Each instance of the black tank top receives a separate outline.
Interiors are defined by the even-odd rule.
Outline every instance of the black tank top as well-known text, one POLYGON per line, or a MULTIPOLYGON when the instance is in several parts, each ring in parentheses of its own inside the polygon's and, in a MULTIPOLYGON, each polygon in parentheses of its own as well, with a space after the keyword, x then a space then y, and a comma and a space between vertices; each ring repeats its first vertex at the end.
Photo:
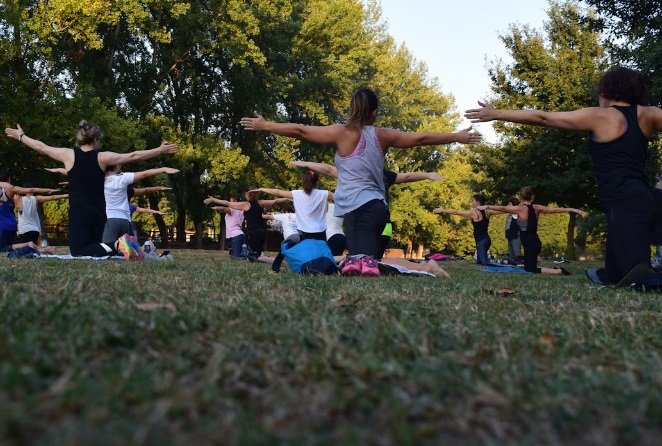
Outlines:
POLYGON ((537 234, 538 220, 533 204, 528 204, 530 205, 526 205, 528 209, 528 219, 526 222, 526 228, 525 232, 529 235, 537 234))
POLYGON ((489 221, 486 214, 485 210, 479 210, 483 217, 483 219, 477 222, 472 220, 474 239, 477 241, 484 239, 488 236, 488 229, 489 221))
POLYGON ((250 209, 244 212, 244 217, 246 224, 246 230, 249 231, 256 229, 263 228, 264 230, 264 220, 262 217, 263 209, 256 200, 255 202, 250 202, 250 209))
POLYGON ((598 194, 601 204, 605 210, 610 209, 644 190, 648 189, 647 180, 644 168, 647 157, 647 149, 648 139, 642 132, 639 126, 637 118, 637 105, 629 106, 611 106, 623 114, 626 120, 626 131, 618 138, 612 141, 604 143, 595 142, 592 134, 589 139, 588 147, 592 160, 598 188, 598 194))
POLYGON ((75 157, 73 166, 68 173, 68 188, 69 192, 70 216, 91 215, 101 215, 105 216, 105 204, 104 187, 105 175, 98 163, 98 150, 92 150, 87 152, 83 151, 79 148, 73 148, 75 157))

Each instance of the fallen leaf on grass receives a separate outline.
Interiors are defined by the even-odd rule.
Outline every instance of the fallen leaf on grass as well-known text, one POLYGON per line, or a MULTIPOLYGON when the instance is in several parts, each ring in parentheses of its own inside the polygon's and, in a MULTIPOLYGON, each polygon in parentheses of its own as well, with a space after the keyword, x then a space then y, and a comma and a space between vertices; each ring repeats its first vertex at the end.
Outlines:
POLYGON ((165 309, 170 311, 175 312, 176 310, 175 306, 171 303, 137 303, 133 305, 138 309, 146 311, 153 311, 161 309, 165 309))
POLYGON ((552 346, 558 343, 559 339, 557 336, 551 335, 541 335, 539 338, 540 345, 541 344, 545 346, 552 346))
POLYGON ((343 298, 345 297, 338 297, 340 298, 332 299, 332 301, 336 307, 345 307, 349 305, 349 303, 343 298))

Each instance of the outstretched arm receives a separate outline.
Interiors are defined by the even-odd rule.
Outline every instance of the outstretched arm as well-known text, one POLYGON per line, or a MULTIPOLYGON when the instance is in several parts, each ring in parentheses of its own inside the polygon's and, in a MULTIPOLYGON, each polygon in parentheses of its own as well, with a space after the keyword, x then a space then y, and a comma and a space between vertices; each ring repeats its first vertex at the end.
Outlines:
POLYGON ((282 136, 290 137, 319 144, 333 144, 337 142, 339 134, 343 131, 344 126, 340 125, 318 126, 308 126, 300 124, 290 123, 278 123, 267 121, 260 115, 256 113, 254 117, 245 117, 241 119, 240 123, 243 128, 250 131, 265 131, 282 136))
POLYGON ((37 203, 43 203, 57 200, 66 199, 70 196, 67 194, 63 194, 61 195, 56 195, 44 196, 40 195, 36 196, 35 197, 37 203))
POLYGON ((463 211, 446 209, 440 207, 434 209, 433 212, 437 214, 443 214, 456 215, 467 218, 472 218, 476 215, 474 210, 463 211))
POLYGON ((66 148, 58 148, 50 146, 38 140, 28 137, 24 132, 20 125, 17 124, 17 129, 8 128, 4 129, 7 136, 18 140, 28 147, 57 161, 62 162, 65 166, 66 170, 70 169, 73 165, 74 159, 74 153, 72 149, 66 148))
POLYGON ((55 173, 66 175, 68 174, 67 170, 64 168, 44 168, 44 170, 46 170, 50 172, 55 173))
POLYGON ((406 173, 398 173, 395 180, 394 184, 400 184, 410 182, 416 182, 426 180, 430 180, 439 181, 445 178, 437 172, 408 172, 406 173))
POLYGON ((246 211, 250 209, 250 204, 247 202, 231 202, 227 200, 223 200, 215 198, 211 196, 204 200, 203 199, 204 204, 210 204, 212 203, 234 209, 246 211))
POLYGON ((538 205, 533 206, 541 213, 553 214, 554 213, 576 213, 583 216, 585 212, 583 210, 574 208, 557 208, 538 205))
MULTIPOLYGON (((288 191, 272 188, 260 188, 250 191, 251 192, 263 192, 268 194, 277 196, 289 199, 293 199, 292 191, 288 191)), ((262 201, 269 201, 267 200, 259 200, 262 201)))
POLYGON ((223 206, 214 206, 210 208, 218 213, 227 214, 231 213, 231 208, 230 208, 223 206))
POLYGON ((378 128, 378 138, 383 148, 387 147, 408 148, 427 145, 435 145, 455 143, 472 144, 479 143, 482 139, 482 135, 477 132, 471 132, 472 128, 470 127, 454 133, 422 132, 420 133, 414 132, 404 132, 388 128, 378 128))
POLYGON ((140 207, 136 207, 135 212, 141 213, 145 213, 161 215, 166 215, 166 213, 156 209, 146 208, 140 207))
POLYGON ((146 160, 162 154, 172 154, 176 152, 178 148, 177 144, 171 144, 165 141, 159 147, 149 150, 142 150, 126 153, 104 152, 99 152, 98 161, 101 168, 105 171, 108 166, 115 165, 121 165, 146 160))
POLYGON ((280 203, 284 203, 292 200, 289 198, 277 198, 279 199, 269 200, 259 200, 259 203, 262 208, 267 208, 275 205, 280 203))
POLYGON ((300 167, 311 170, 318 173, 334 178, 338 178, 337 168, 333 165, 322 163, 311 162, 303 161, 291 161, 289 164, 293 166, 300 167))
POLYGON ((480 108, 472 109, 465 111, 465 117, 473 123, 486 122, 496 120, 570 130, 596 131, 601 123, 606 122, 605 117, 609 116, 610 112, 609 108, 597 107, 585 108, 573 111, 555 112, 549 112, 538 110, 507 110, 497 109, 485 103, 478 101, 480 108))
POLYGON ((175 174, 180 172, 179 169, 172 168, 168 167, 162 167, 160 168, 156 168, 134 173, 134 183, 144 179, 161 174, 175 174))
POLYGON ((172 189, 171 187, 159 186, 153 186, 155 187, 135 188, 134 189, 134 195, 132 196, 136 197, 143 196, 152 193, 171 190, 172 189))

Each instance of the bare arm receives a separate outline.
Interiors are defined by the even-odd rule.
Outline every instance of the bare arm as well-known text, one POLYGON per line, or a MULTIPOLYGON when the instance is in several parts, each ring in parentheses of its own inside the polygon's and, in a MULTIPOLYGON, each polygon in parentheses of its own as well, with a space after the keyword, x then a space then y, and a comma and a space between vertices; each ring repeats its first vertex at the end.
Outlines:
POLYGON ((250 208, 250 204, 247 202, 231 202, 227 200, 223 200, 215 198, 211 196, 202 201, 206 204, 214 203, 223 206, 228 207, 239 210, 248 211, 250 208))
POLYGON ((37 203, 43 203, 57 200, 66 199, 70 196, 67 194, 63 194, 61 195, 57 195, 43 196, 41 195, 35 196, 37 203))
POLYGON ((171 190, 172 189, 171 187, 159 186, 153 186, 155 187, 135 188, 134 189, 134 197, 137 197, 146 195, 152 193, 171 190))
POLYGON ((172 154, 176 152, 179 147, 175 144, 171 144, 166 141, 164 141, 159 147, 148 150, 142 150, 126 153, 104 152, 99 152, 98 161, 101 169, 105 171, 106 167, 113 165, 121 165, 146 160, 162 154, 172 154))
POLYGON ((250 131, 265 131, 282 136, 290 137, 319 144, 336 144, 344 130, 344 126, 340 125, 318 126, 308 126, 300 124, 290 123, 276 123, 267 121, 260 115, 256 113, 254 117, 245 117, 241 119, 240 123, 243 128, 250 131))
POLYGON ((456 215, 467 218, 472 218, 476 215, 474 210, 463 211, 446 209, 440 207, 434 209, 433 212, 437 214, 443 214, 456 215))
MULTIPOLYGON (((293 197, 292 191, 288 191, 272 188, 260 188, 249 192, 257 192, 255 191, 263 192, 268 194, 277 196, 289 199, 292 199, 293 197)), ((266 201, 264 200, 259 200, 262 201, 266 201)))
POLYGON ((494 108, 485 103, 478 101, 480 108, 467 110, 464 116, 473 123, 484 122, 496 120, 570 130, 601 132, 601 126, 606 125, 613 126, 612 118, 619 119, 619 115, 611 115, 615 110, 603 107, 590 107, 572 111, 550 112, 538 110, 504 110, 494 108))
POLYGON ((25 188, 17 186, 12 186, 11 190, 15 194, 21 195, 32 194, 36 194, 53 193, 59 191, 59 189, 43 188, 39 188, 33 187, 29 188, 25 188))
POLYGON ((64 168, 44 168, 44 170, 46 170, 50 172, 55 173, 66 175, 68 174, 67 170, 64 168))
POLYGON ((277 198, 279 199, 269 200, 260 200, 258 201, 259 205, 263 208, 267 208, 272 206, 276 204, 283 203, 287 202, 291 200, 290 198, 277 198))
POLYGON ((434 172, 409 172, 405 173, 398 173, 395 180, 394 184, 398 184, 410 182, 416 182, 426 180, 432 180, 437 181, 442 180, 445 178, 438 173, 434 172))
POLYGON ((219 213, 225 214, 229 214, 231 213, 231 209, 227 207, 223 206, 215 206, 211 207, 211 209, 219 213))
POLYGON ((135 212, 141 213, 145 213, 161 215, 166 215, 166 213, 156 209, 146 208, 140 207, 136 207, 135 212))
POLYGON ((157 168, 134 173, 134 183, 144 179, 161 174, 175 174, 180 172, 179 169, 172 168, 168 167, 163 167, 157 168))
POLYGON ((534 205, 534 208, 540 213, 550 214, 561 213, 576 213, 583 216, 585 212, 579 209, 573 208, 558 208, 550 207, 539 205, 534 205))
POLYGON ((377 129, 377 135, 383 150, 389 147, 408 148, 427 145, 435 145, 455 143, 474 144, 479 143, 482 139, 482 135, 477 132, 471 132, 471 127, 458 132, 452 133, 424 132, 419 133, 413 132, 404 132, 388 128, 381 128, 377 129))
POLYGON ((74 158, 74 153, 72 149, 68 148, 59 148, 50 146, 38 140, 28 137, 24 132, 20 125, 17 124, 17 129, 8 128, 4 129, 7 136, 18 140, 28 147, 57 161, 61 162, 65 165, 65 169, 68 170, 73 166, 74 158))
POLYGON ((334 178, 338 178, 337 168, 332 165, 324 163, 309 162, 303 161, 293 161, 288 164, 294 166, 309 169, 315 172, 334 178))

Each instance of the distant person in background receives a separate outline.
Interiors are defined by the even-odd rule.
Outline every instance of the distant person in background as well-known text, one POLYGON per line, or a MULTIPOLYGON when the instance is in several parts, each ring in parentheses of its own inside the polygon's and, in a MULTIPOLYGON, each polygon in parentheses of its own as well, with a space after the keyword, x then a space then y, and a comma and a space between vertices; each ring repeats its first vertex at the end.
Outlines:
POLYGON ((484 195, 480 194, 475 194, 471 199, 471 205, 473 209, 464 211, 462 210, 452 210, 439 207, 432 211, 437 214, 449 214, 471 219, 473 229, 473 233, 476 246, 476 263, 483 265, 487 265, 488 261, 488 252, 491 245, 491 239, 488 234, 489 218, 499 212, 488 210, 483 210, 480 206, 484 205, 486 200, 484 195))
MULTIPOLYGON (((226 239, 230 245, 230 255, 236 259, 245 260, 246 256, 242 252, 242 247, 246 242, 246 238, 243 231, 244 217, 244 211, 239 209, 235 209, 231 207, 221 206, 215 206, 211 208, 218 213, 224 214, 224 218, 226 235, 226 239)), ((243 197, 239 194, 234 194, 230 196, 230 202, 234 203, 243 202, 243 197)))
MULTIPOLYGON (((505 235, 508 242, 508 252, 509 258, 515 260, 522 255, 521 249, 522 249, 519 226, 517 222, 518 214, 508 214, 505 223, 505 235)), ((514 206, 518 206, 521 202, 515 197, 511 197, 507 205, 514 206)))
MULTIPOLYGON (((67 199, 69 194, 53 195, 46 196, 44 195, 33 195, 31 185, 27 183, 23 185, 23 189, 31 191, 24 195, 16 194, 14 196, 15 207, 18 211, 18 234, 17 243, 32 242, 36 244, 39 237, 42 231, 42 226, 38 211, 38 205, 55 200, 67 199)), ((53 191, 51 188, 49 191, 53 191)))

